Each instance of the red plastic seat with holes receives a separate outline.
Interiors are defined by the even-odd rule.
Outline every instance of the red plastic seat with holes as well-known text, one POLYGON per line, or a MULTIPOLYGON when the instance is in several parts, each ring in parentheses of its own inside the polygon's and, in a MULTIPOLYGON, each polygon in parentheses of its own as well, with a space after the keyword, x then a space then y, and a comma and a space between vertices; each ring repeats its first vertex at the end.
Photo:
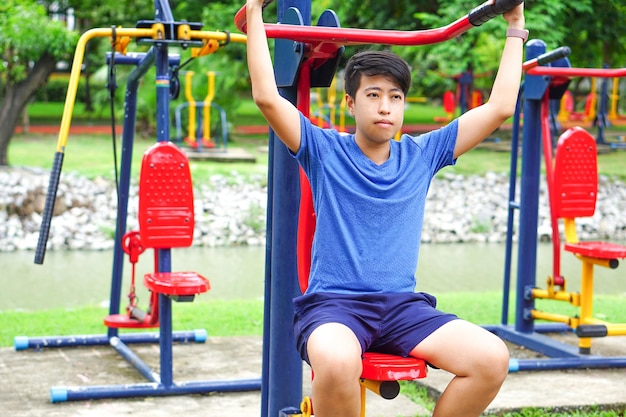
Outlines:
MULTIPOLYGON (((194 201, 192 180, 187 156, 175 145, 169 142, 158 142, 143 155, 139 186, 139 230, 142 244, 146 247, 158 249, 192 246, 194 230, 194 201)), ((209 291, 209 281, 197 272, 185 272, 157 272, 144 275, 144 284, 152 291, 170 296, 189 296, 209 291)))
MULTIPOLYGON (((597 155, 595 139, 585 130, 581 128, 571 128, 562 135, 558 141, 554 165, 551 201, 556 218, 574 219, 580 217, 591 217, 595 213, 598 188, 597 155)), ((564 242, 564 250, 576 254, 587 257, 608 260, 626 258, 626 246, 602 241, 575 241, 571 239, 564 242)))

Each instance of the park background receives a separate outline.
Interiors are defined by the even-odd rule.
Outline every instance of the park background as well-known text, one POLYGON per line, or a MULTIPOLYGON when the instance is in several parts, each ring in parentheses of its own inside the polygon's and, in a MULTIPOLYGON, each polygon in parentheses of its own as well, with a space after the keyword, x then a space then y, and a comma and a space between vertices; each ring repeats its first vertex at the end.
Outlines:
MULTIPOLYGON (((35 127, 39 125, 53 126, 60 124, 67 87, 68 64, 78 35, 90 27, 134 26, 138 20, 153 18, 152 1, 131 1, 99 2, 89 1, 39 2, 48 10, 36 11, 35 2, 9 0, 0 9, 0 51, 5 63, 0 69, 0 127, 0 165, 50 168, 56 143, 54 135, 37 134, 35 127), (75 22, 75 31, 67 31, 66 22, 75 22)), ((626 6, 616 1, 547 2, 531 1, 526 3, 526 21, 532 37, 544 40, 550 49, 563 45, 571 47, 570 62, 577 67, 622 67, 626 58, 626 28, 620 24, 626 16, 626 6)), ((444 92, 455 89, 454 76, 470 67, 483 76, 475 78, 475 88, 482 90, 487 98, 504 40, 505 22, 498 18, 479 29, 472 30, 457 40, 433 46, 391 48, 409 62, 414 70, 412 97, 426 98, 426 102, 412 104, 407 110, 407 123, 432 123, 434 118, 444 114, 441 99, 444 92)), ((228 175, 233 169, 248 175, 264 172, 266 160, 259 148, 266 145, 266 135, 238 133, 236 127, 264 125, 250 98, 245 59, 245 46, 232 44, 211 55, 195 59, 184 69, 196 72, 193 88, 194 96, 201 98, 206 94, 207 84, 203 75, 208 70, 217 71, 215 102, 226 110, 231 128, 230 142, 257 155, 258 164, 207 164, 193 174, 197 180, 216 174, 228 175)), ((475 5, 466 1, 381 1, 343 1, 312 1, 313 16, 329 7, 336 11, 343 26, 385 29, 418 30, 449 21, 475 5)), ((87 306, 80 309, 56 309, 36 312, 13 310, 0 312, 3 325, 0 343, 8 347, 16 334, 56 334, 91 333, 101 331, 101 319, 106 309, 100 306, 87 306)), ((261 334, 262 301, 220 300, 182 307, 175 317, 177 327, 208 326, 205 317, 214 317, 207 329, 212 335, 261 334)), ((74 125, 99 126, 110 124, 110 91, 106 89, 108 70, 103 58, 112 49, 106 38, 90 42, 74 115, 74 125)), ((104 135, 84 135, 70 138, 66 171, 75 171, 90 178, 113 177, 110 137, 104 135)), ((241 2, 172 1, 172 9, 176 18, 203 22, 205 30, 235 30, 231 17, 241 6, 241 2)), ((462 311, 468 319, 480 323, 494 323, 499 313, 497 292, 479 294, 451 294, 444 303, 462 311), (494 306, 490 309, 474 309, 475 304, 494 306)), ((154 140, 154 111, 156 100, 150 73, 140 91, 138 111, 138 157, 154 140)), ((458 167, 458 174, 469 175, 508 171, 508 154, 477 150, 458 167)), ((600 155, 600 172, 618 179, 626 179, 621 152, 600 155)), ((624 307, 610 296, 602 295, 597 305, 612 317, 625 318, 624 307), (602 306, 604 296, 610 307, 602 306)), ((578 110, 582 110, 590 85, 588 80, 578 79, 571 83, 578 110)), ((115 116, 120 124, 123 108, 123 96, 121 87, 115 97, 115 116)), ((121 66, 116 73, 117 86, 123 86, 128 71, 121 66)), ((617 137, 622 137, 622 130, 617 126, 609 130, 617 137)), ((619 89, 619 103, 623 103, 624 88, 619 89)), ((348 48, 344 60, 358 49, 348 48)), ((266 16, 274 16, 270 5, 266 16)))

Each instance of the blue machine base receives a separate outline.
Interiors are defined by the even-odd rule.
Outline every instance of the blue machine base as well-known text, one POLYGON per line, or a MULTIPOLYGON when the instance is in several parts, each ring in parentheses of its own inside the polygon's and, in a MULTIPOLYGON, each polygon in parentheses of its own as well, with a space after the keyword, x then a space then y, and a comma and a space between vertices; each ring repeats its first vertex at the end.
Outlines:
POLYGON ((571 328, 562 324, 548 324, 536 324, 534 333, 523 333, 516 331, 513 327, 504 325, 488 325, 483 327, 505 340, 547 356, 547 358, 535 359, 510 359, 509 372, 593 368, 619 368, 626 367, 626 356, 605 357, 578 353, 578 348, 552 339, 542 333, 559 333, 572 332, 571 328))

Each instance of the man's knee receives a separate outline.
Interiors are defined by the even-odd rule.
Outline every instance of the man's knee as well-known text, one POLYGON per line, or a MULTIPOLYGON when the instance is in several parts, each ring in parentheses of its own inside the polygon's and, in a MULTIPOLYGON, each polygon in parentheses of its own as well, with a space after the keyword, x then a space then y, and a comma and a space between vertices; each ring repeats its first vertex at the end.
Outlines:
POLYGON ((481 356, 481 365, 479 368, 484 378, 491 380, 495 383, 501 384, 507 376, 509 368, 509 351, 505 343, 498 337, 494 336, 490 343, 486 347, 481 356))
POLYGON ((360 375, 362 367, 361 360, 361 348, 359 342, 351 331, 343 325, 333 323, 321 326, 312 333, 307 344, 307 353, 316 378, 319 376, 323 378, 338 379, 352 379, 357 380, 360 375))

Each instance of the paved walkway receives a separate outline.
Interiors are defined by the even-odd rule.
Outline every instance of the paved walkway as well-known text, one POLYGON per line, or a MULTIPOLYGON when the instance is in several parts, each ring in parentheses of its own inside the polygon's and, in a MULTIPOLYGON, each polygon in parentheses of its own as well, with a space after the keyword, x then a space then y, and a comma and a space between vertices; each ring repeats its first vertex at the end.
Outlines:
MULTIPOLYGON (((89 347, 19 351, 8 348, 0 349, 0 408, 4 417, 107 417, 131 415, 137 417, 196 415, 216 417, 260 417, 260 391, 253 392, 125 399, 50 403, 50 388, 56 386, 68 387, 116 384, 132 384, 145 382, 135 369, 120 357, 110 346, 89 347)), ((526 407, 559 407, 564 408, 594 405, 626 409, 626 369, 584 370, 522 372, 510 374, 501 391, 488 410, 492 413, 526 407)), ((262 341, 260 337, 229 337, 225 338, 209 338, 205 344, 178 345, 174 347, 174 381, 250 379, 260 377, 262 341)), ((427 415, 427 411, 402 396, 388 402, 369 392, 368 397, 368 417, 410 417, 427 415)), ((594 345, 605 354, 626 355, 626 337, 609 337, 593 341, 594 345)), ((420 380, 437 396, 450 380, 450 375, 442 371, 430 370, 428 378, 420 380)), ((133 350, 151 366, 158 369, 158 345, 134 345, 133 350)), ((310 373, 305 365, 303 393, 310 393, 310 373)))

